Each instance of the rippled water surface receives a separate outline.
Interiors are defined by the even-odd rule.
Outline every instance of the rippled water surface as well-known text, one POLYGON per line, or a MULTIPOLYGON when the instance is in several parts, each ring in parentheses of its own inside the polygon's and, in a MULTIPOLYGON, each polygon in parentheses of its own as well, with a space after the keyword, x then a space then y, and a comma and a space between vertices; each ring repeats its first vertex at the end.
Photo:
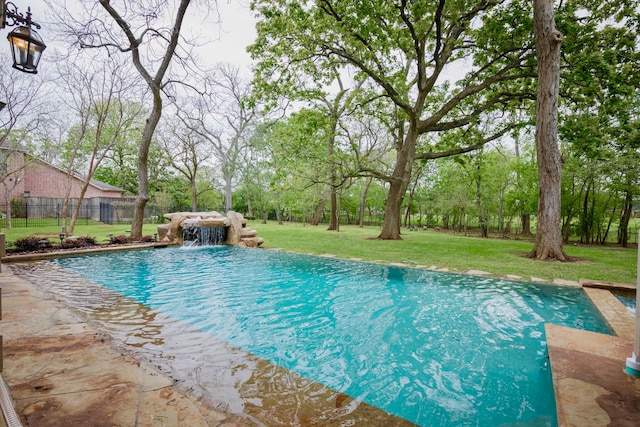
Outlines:
POLYGON ((615 295, 622 304, 628 309, 631 314, 635 316, 637 308, 636 307, 636 296, 634 295, 626 295, 628 294, 623 295, 615 294, 615 295))
MULTIPOLYGON (((227 247, 210 247, 195 249, 171 248, 57 259, 56 264, 152 309, 146 316, 159 312, 312 380, 423 426, 477 425, 484 426, 518 423, 525 425, 556 425, 555 404, 544 333, 545 322, 610 334, 606 324, 581 290, 322 258, 269 251, 227 247)), ((146 347, 153 337, 142 332, 127 339, 146 347)), ((208 344, 203 344, 200 351, 206 355, 208 344)), ((128 310, 120 305, 112 310, 128 310)))

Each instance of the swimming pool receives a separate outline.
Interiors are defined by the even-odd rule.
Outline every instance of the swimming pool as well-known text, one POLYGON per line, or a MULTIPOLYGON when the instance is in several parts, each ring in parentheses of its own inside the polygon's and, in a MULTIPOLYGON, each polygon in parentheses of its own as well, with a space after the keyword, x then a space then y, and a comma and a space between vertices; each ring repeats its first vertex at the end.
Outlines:
MULTIPOLYGON (((497 425, 516 422, 526 425, 555 425, 555 405, 543 326, 545 322, 610 334, 603 319, 581 290, 420 270, 235 247, 210 247, 195 249, 172 248, 58 259, 53 263, 171 317, 298 374, 420 425, 497 425)), ((154 336, 150 329, 136 337, 144 347, 154 336)), ((87 292, 86 298, 100 298, 87 292)))

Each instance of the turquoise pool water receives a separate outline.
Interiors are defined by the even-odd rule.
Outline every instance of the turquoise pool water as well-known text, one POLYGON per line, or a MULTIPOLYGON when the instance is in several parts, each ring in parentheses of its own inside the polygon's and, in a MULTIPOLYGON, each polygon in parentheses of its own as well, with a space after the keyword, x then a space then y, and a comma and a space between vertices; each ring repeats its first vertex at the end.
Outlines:
POLYGON ((633 296, 614 294, 623 305, 628 309, 631 314, 635 316, 637 308, 636 307, 636 298, 637 297, 633 296))
POLYGON ((454 425, 496 426, 501 424, 556 425, 555 404, 543 326, 545 322, 605 333, 611 332, 582 290, 460 275, 267 251, 227 247, 210 247, 194 249, 172 248, 58 259, 55 263, 149 307, 183 321, 218 338, 318 382, 423 426, 454 425))

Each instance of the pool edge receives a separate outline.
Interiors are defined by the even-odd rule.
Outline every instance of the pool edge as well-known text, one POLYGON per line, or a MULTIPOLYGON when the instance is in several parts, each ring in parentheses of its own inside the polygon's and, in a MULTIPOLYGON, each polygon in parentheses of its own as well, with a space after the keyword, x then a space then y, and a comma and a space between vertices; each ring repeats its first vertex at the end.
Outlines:
POLYGON ((625 373, 625 359, 633 350, 633 341, 621 337, 574 329, 551 324, 545 324, 546 335, 556 402, 558 423, 559 427, 584 426, 633 425, 640 417, 640 380, 625 373))

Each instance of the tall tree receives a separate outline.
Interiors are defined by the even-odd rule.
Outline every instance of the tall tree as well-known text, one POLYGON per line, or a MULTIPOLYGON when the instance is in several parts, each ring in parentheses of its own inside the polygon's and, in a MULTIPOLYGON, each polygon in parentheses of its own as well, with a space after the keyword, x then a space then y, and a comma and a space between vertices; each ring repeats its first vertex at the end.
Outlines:
POLYGON ((34 149, 33 141, 37 139, 37 135, 43 128, 47 117, 45 105, 41 100, 45 98, 46 87, 40 76, 27 75, 11 69, 5 64, 0 64, 0 99, 3 105, 0 109, 0 183, 3 189, 2 194, 6 208, 6 226, 10 230, 12 216, 10 195, 23 178, 23 172, 30 164, 30 157, 24 155, 34 149), (25 161, 16 161, 17 156, 25 161))
MULTIPOLYGON (((596 8, 585 9, 581 2, 566 3, 558 12, 558 26, 566 37, 563 47, 560 95, 560 139, 567 143, 562 153, 572 167, 572 159, 579 163, 569 171, 573 178, 591 173, 590 185, 580 185, 567 189, 570 195, 583 195, 580 238, 604 241, 608 230, 602 223, 611 222, 619 214, 618 243, 626 246, 628 238, 628 226, 633 200, 640 192, 637 185, 639 173, 637 163, 633 158, 637 155, 640 94, 640 6, 630 0, 621 0, 616 2, 604 2, 596 8), (576 8, 580 10, 581 19, 562 19, 569 13, 575 13, 576 8)), ((564 238, 567 242, 570 220, 580 208, 565 199, 563 194, 563 206, 566 206, 564 238)))
POLYGON ((268 135, 269 156, 274 175, 271 184, 274 193, 278 195, 280 207, 294 209, 299 213, 306 216, 310 212, 314 213, 309 215, 313 219, 319 206, 324 207, 327 197, 326 189, 328 184, 330 159, 328 159, 326 146, 327 136, 331 129, 331 120, 322 112, 315 110, 304 109, 279 122, 272 126, 268 135))
MULTIPOLYGON (((98 0, 100 8, 89 5, 85 5, 89 14, 85 22, 79 27, 68 25, 80 48, 99 48, 108 50, 110 54, 119 53, 128 54, 136 70, 148 87, 151 98, 151 105, 138 148, 138 195, 131 227, 131 238, 141 239, 145 208, 149 198, 149 173, 148 164, 149 148, 163 111, 163 92, 167 90, 167 86, 176 82, 170 75, 170 65, 176 56, 182 27, 191 0, 181 0, 175 3, 171 2, 138 1, 118 3, 107 0, 98 0)), ((181 61, 187 61, 182 56, 181 61)))
POLYGON ((531 95, 523 84, 517 87, 513 83, 533 77, 533 52, 530 35, 513 21, 527 23, 526 9, 521 1, 498 1, 490 0, 454 2, 425 0, 369 3, 365 8, 360 3, 340 0, 301 1, 285 0, 253 0, 252 5, 261 17, 258 27, 258 38, 250 51, 260 61, 257 71, 267 78, 289 80, 288 76, 295 73, 305 73, 314 61, 323 61, 327 57, 350 65, 374 82, 382 95, 389 98, 405 116, 407 125, 397 143, 394 170, 388 178, 389 186, 384 222, 379 239, 399 239, 402 202, 410 181, 413 164, 416 159, 431 159, 458 154, 474 150, 506 133, 511 126, 494 113, 512 100, 531 95), (462 139, 448 141, 451 145, 419 145, 421 135, 455 129, 472 129, 482 117, 492 124, 462 139), (463 60, 475 64, 465 77, 452 74, 452 64, 462 64, 463 60))
POLYGON ((190 187, 191 208, 193 212, 197 211, 198 199, 199 192, 197 185, 197 181, 200 176, 200 169, 211 156, 213 151, 211 144, 199 134, 188 128, 178 119, 168 121, 166 131, 160 133, 158 140, 165 154, 168 163, 189 181, 190 187))
POLYGON ((131 92, 133 84, 124 66, 113 62, 91 66, 65 62, 59 72, 63 85, 64 94, 62 99, 73 113, 74 125, 69 132, 66 143, 62 147, 62 161, 67 174, 67 183, 63 205, 63 226, 68 234, 72 234, 87 190, 96 170, 111 150, 117 145, 122 144, 140 122, 142 108, 140 104, 126 101, 131 92), (78 175, 83 175, 79 193, 67 228, 67 209, 73 181, 78 175))
POLYGON ((551 260, 566 261, 567 257, 562 246, 563 242, 560 225, 561 217, 561 187, 562 161, 558 145, 558 112, 560 61, 560 52, 563 36, 556 28, 553 0, 534 0, 534 31, 538 64, 538 88, 536 118, 536 132, 535 136, 537 153, 539 186, 536 242, 530 257, 540 260, 551 260))
POLYGON ((338 176, 338 168, 336 164, 336 147, 340 122, 349 111, 353 109, 353 104, 358 88, 362 86, 362 82, 355 84, 355 88, 346 87, 338 72, 335 72, 335 83, 338 87, 336 95, 324 94, 320 100, 322 106, 322 110, 326 111, 329 121, 329 131, 327 137, 327 154, 329 174, 328 182, 329 186, 330 198, 329 221, 328 230, 333 231, 339 231, 339 223, 338 192, 341 187, 343 182, 338 176))
POLYGON ((246 149, 252 130, 257 124, 260 109, 253 103, 249 102, 251 91, 251 86, 242 76, 239 68, 228 64, 219 64, 208 79, 208 84, 212 89, 211 94, 206 94, 191 105, 183 107, 178 114, 185 126, 210 144, 211 148, 210 152, 218 162, 217 169, 222 173, 225 200, 224 207, 225 212, 231 210, 233 205, 232 196, 235 182, 240 179, 239 172, 243 154, 246 149))

